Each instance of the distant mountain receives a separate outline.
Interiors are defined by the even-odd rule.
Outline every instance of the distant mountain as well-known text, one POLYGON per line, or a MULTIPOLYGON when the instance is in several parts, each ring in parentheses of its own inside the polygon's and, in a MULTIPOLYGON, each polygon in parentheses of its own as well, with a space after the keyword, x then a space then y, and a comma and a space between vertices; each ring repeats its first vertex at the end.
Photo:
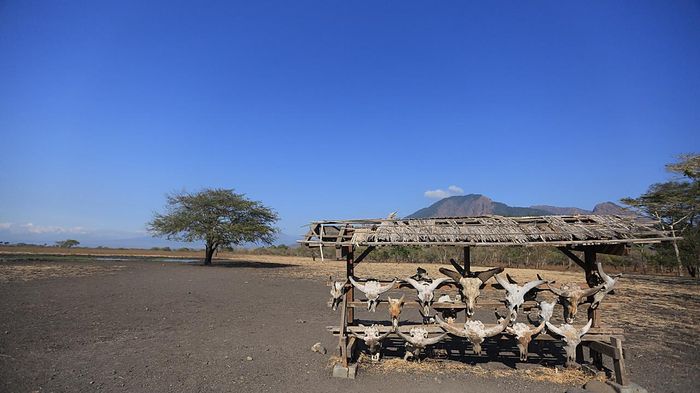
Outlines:
POLYGON ((635 214, 612 202, 606 202, 596 205, 592 211, 574 207, 562 207, 543 205, 536 205, 528 207, 514 207, 500 202, 496 202, 481 194, 470 194, 462 196, 454 196, 442 199, 427 207, 419 210, 406 217, 409 218, 447 217, 492 215, 511 216, 565 215, 585 214, 616 215, 633 215, 635 214))

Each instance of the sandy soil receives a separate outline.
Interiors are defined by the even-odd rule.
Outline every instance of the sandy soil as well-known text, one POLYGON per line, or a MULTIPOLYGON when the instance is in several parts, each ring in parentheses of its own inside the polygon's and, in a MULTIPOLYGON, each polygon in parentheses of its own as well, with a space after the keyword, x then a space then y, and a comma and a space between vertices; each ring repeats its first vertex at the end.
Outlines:
MULTIPOLYGON (((438 387, 442 391, 517 391, 562 392, 570 385, 554 382, 579 383, 584 376, 574 373, 563 375, 552 366, 557 361, 534 359, 525 365, 512 361, 512 353, 501 353, 500 361, 428 362, 422 365, 409 365, 389 359, 379 367, 365 366, 356 381, 331 379, 328 366, 338 340, 326 332, 325 326, 337 323, 338 316, 325 306, 329 296, 325 284, 329 274, 340 275, 343 263, 311 261, 299 258, 252 256, 207 267, 176 263, 159 263, 139 260, 117 261, 22 261, 15 258, 0 263, 0 391, 15 392, 48 391, 255 391, 303 391, 316 392, 361 390, 396 392, 424 391, 438 387), (330 351, 326 356, 311 352, 310 346, 319 341, 330 351)), ((628 367, 633 380, 653 392, 698 391, 698 317, 700 313, 700 288, 692 281, 669 278, 625 277, 614 303, 605 304, 606 312, 620 312, 619 321, 604 321, 627 329, 626 344, 628 367), (642 306, 632 304, 638 298, 642 306)), ((359 264, 357 276, 400 277, 415 271, 415 265, 359 264)), ((581 274, 546 272, 549 279, 582 281, 581 274)), ((534 279, 535 271, 512 270, 517 280, 534 279)), ((379 316, 375 315, 360 314, 360 319, 379 316)), ((428 270, 435 273, 438 267, 430 264, 428 270)), ((551 354, 561 362, 560 353, 551 354)), ((499 296, 495 291, 485 296, 499 296)))

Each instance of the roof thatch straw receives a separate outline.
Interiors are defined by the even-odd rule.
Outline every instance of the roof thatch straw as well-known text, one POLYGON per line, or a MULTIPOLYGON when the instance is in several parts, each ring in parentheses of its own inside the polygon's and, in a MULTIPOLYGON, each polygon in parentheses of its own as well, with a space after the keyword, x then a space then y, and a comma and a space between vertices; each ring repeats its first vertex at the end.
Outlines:
POLYGON ((603 215, 577 215, 571 216, 507 217, 499 216, 459 217, 419 219, 395 219, 320 221, 311 223, 310 230, 300 243, 310 246, 356 245, 361 246, 408 245, 558 245, 649 243, 672 240, 669 234, 654 227, 654 223, 630 217, 603 215))

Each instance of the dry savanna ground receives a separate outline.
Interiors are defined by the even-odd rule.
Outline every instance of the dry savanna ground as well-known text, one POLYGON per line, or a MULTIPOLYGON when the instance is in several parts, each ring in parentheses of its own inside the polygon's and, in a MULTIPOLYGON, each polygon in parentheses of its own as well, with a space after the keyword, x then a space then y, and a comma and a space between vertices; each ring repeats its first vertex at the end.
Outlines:
MULTIPOLYGON (((561 391, 594 378, 579 370, 564 370, 536 359, 523 365, 495 360, 472 362, 428 360, 418 364, 390 356, 375 364, 362 356, 360 377, 353 385, 330 378, 328 366, 334 361, 336 339, 325 331, 325 326, 337 323, 337 315, 326 308, 328 276, 342 277, 345 263, 302 258, 250 255, 227 255, 210 268, 193 264, 173 263, 153 257, 172 257, 171 253, 129 251, 127 259, 114 256, 114 249, 93 259, 94 251, 65 257, 0 253, 0 316, 0 387, 0 391, 92 391, 98 389, 109 391, 222 391, 244 389, 255 391, 289 390, 293 387, 313 391, 369 389, 391 391, 422 391, 439 382, 447 392, 468 383, 482 391, 561 391), (319 340, 330 350, 325 357, 309 351, 310 345, 319 340), (293 344, 289 344, 288 334, 298 334, 293 344)), ((697 382, 700 303, 700 286, 691 279, 626 275, 620 282, 618 290, 602 305, 603 323, 625 329, 628 370, 633 380, 651 391, 699 391, 697 382)), ((388 279, 412 275, 419 264, 361 263, 355 269, 356 276, 388 279)), ((543 271, 545 278, 559 282, 583 282, 582 272, 575 270, 565 272, 543 271)), ((518 282, 534 279, 538 271, 526 269, 508 269, 518 282)), ((482 298, 498 300, 502 292, 488 288, 482 298)), ((379 310, 375 315, 359 311, 359 318, 386 318, 379 310)), ((493 323, 492 311, 479 314, 486 322, 493 323)), ((436 277, 439 265, 422 265, 436 277)), ((201 257, 193 253, 182 257, 201 257)))

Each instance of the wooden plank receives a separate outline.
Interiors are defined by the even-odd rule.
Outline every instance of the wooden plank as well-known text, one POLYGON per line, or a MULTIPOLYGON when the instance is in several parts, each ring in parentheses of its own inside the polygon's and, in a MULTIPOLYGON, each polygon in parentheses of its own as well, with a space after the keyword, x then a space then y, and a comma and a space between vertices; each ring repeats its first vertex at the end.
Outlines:
POLYGON ((617 360, 621 355, 616 349, 615 347, 610 344, 602 342, 596 341, 587 342, 587 346, 592 350, 596 352, 610 357, 617 360))

